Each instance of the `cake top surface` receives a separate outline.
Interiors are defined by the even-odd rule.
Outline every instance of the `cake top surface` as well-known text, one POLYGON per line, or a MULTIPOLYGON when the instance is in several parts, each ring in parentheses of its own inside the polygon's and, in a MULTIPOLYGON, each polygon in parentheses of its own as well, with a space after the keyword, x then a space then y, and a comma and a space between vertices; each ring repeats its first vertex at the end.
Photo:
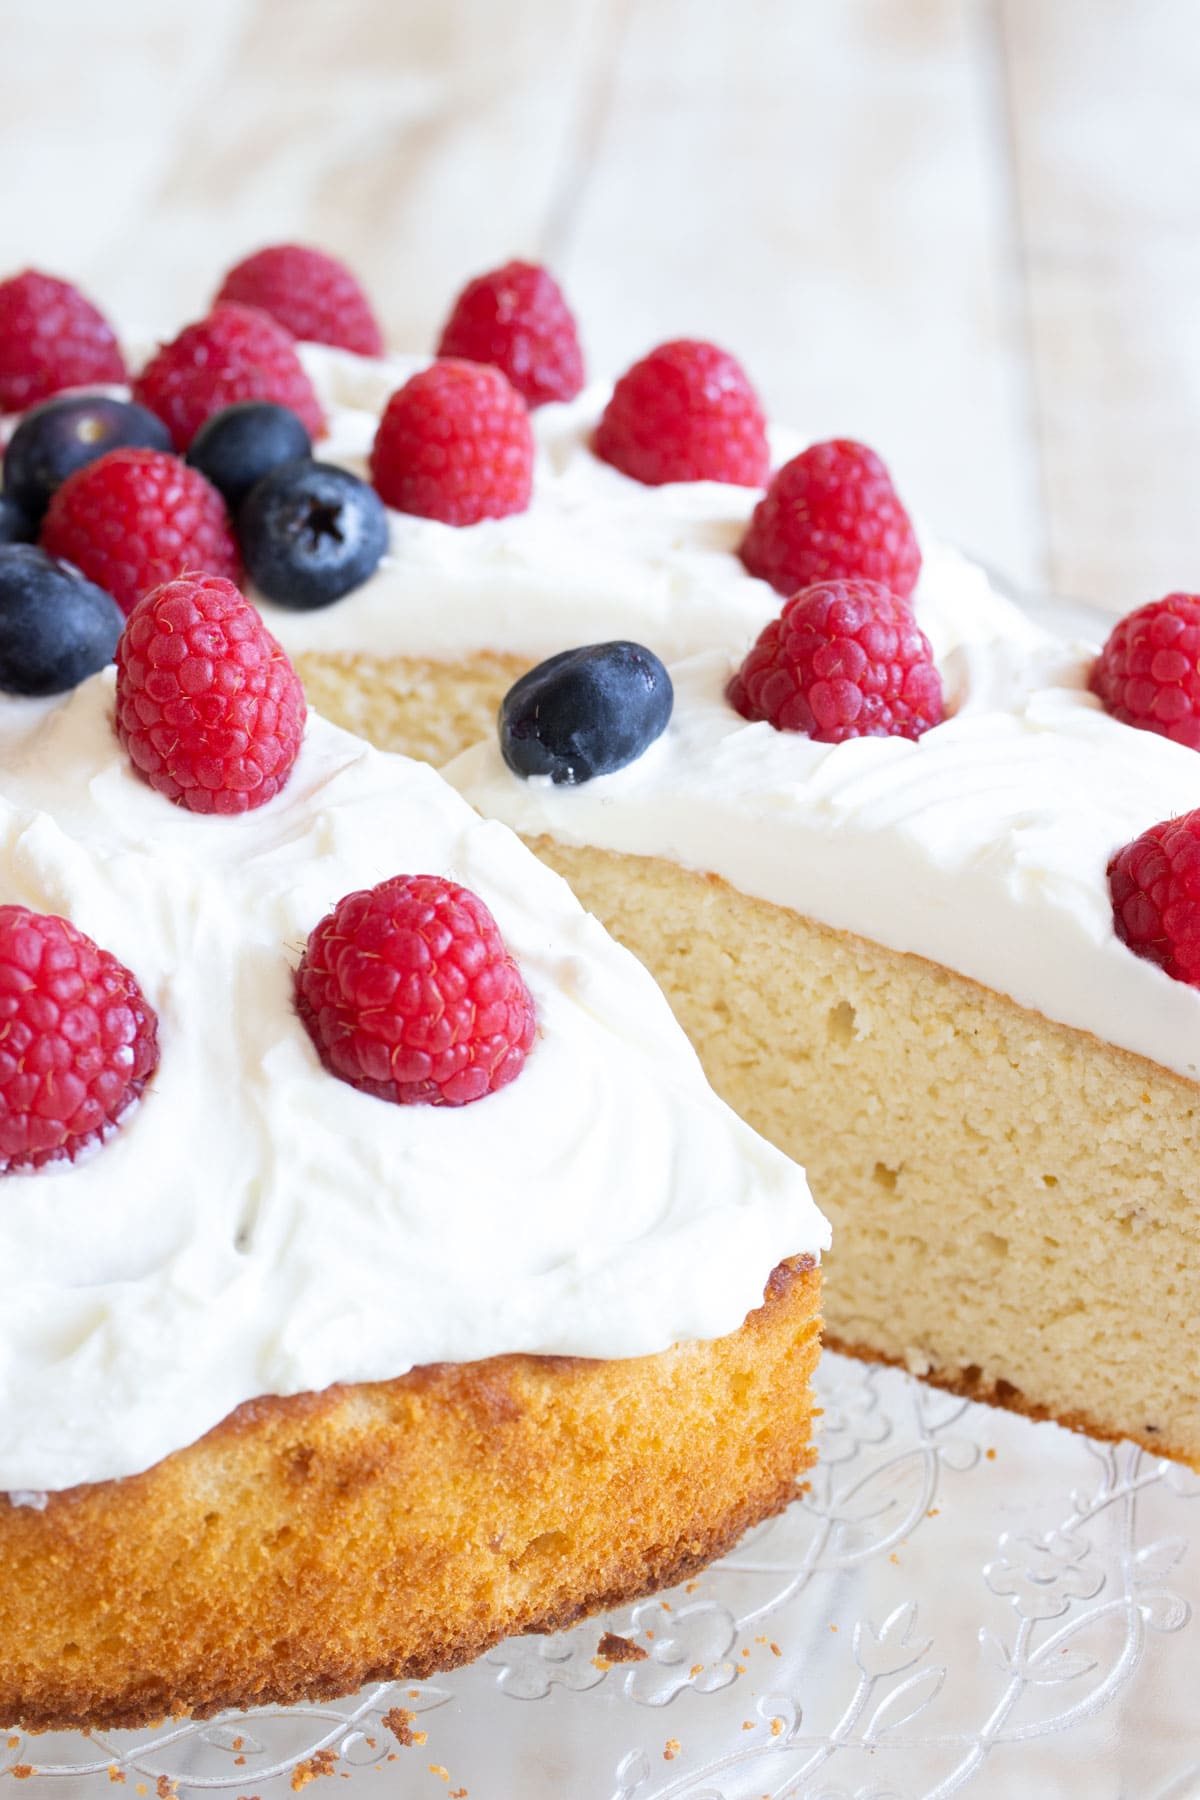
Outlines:
POLYGON ((67 917, 131 968, 158 1016, 161 1065, 110 1141, 81 1160, 5 1177, 0 1250, 13 1277, 0 1331, 7 1403, 0 1431, 0 1489, 40 1490, 130 1473, 195 1439, 246 1398, 399 1375, 415 1364, 521 1351, 624 1357, 737 1328, 781 1257, 822 1249, 829 1235, 798 1170, 716 1100, 654 983, 502 825, 484 822, 428 768, 378 752, 313 716, 285 791, 242 817, 202 817, 173 805, 135 776, 112 731, 112 672, 93 677, 60 703, 6 701, 0 714, 5 770, 0 816, 2 899, 67 917), (465 1108, 389 1105, 327 1074, 293 1008, 292 975, 311 928, 341 896, 399 872, 450 874, 489 906, 536 1002, 539 1036, 518 1079, 465 1108))

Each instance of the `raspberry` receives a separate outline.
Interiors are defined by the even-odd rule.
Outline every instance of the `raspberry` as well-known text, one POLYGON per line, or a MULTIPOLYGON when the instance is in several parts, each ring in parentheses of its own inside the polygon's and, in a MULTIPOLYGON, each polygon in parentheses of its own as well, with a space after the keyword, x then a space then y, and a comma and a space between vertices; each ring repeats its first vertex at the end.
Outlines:
POLYGON ((1113 855, 1107 869, 1116 935, 1135 953, 1161 966, 1170 977, 1200 987, 1200 813, 1198 809, 1152 826, 1113 855))
POLYGON ((335 346, 365 356, 380 356, 384 348, 381 331, 367 296, 351 271, 340 261, 319 250, 298 245, 286 244, 264 248, 240 261, 226 273, 215 303, 233 302, 255 307, 270 315, 297 339, 335 346))
POLYGON ((463 1105, 496 1091, 519 1075, 536 1033, 534 1002, 487 906, 471 891, 436 875, 398 876, 344 897, 311 933, 296 975, 296 1007, 326 1069, 369 1095, 403 1104, 463 1105))
POLYGON ((204 420, 233 403, 248 400, 269 400, 294 410, 314 439, 324 431, 325 422, 317 397, 297 355, 291 334, 266 313, 252 307, 224 302, 214 307, 208 317, 185 328, 174 340, 160 348, 133 382, 132 397, 164 420, 180 453, 186 450, 204 420))
POLYGON ((863 736, 895 736, 914 739, 942 720, 942 688, 929 643, 907 603, 877 583, 866 581, 829 581, 804 589, 786 603, 779 618, 768 623, 729 686, 727 696, 734 709, 749 720, 768 720, 776 729, 802 732, 819 741, 835 743, 863 736))
POLYGON ((884 584, 897 597, 907 600, 915 587, 921 567, 920 549, 910 519, 894 489, 887 468, 873 450, 851 440, 833 440, 811 446, 779 470, 753 514, 739 554, 746 569, 786 595, 819 581, 863 579, 884 584))
POLYGON ((374 485, 387 506, 459 527, 524 511, 532 494, 533 438, 526 408, 504 375, 494 367, 451 359, 435 363, 417 374, 390 397, 378 428, 369 460, 374 485))
POLYGON ((75 1157, 106 1140, 151 1077, 159 1061, 156 1016, 130 971, 65 919, 16 905, 0 905, 0 1173, 20 1172, 75 1157))
POLYGON ((735 358, 711 343, 695 340, 678 340, 661 345, 627 371, 616 384, 593 439, 596 454, 632 478, 649 485, 707 480, 760 488, 769 476, 770 460, 763 409, 743 369, 735 358))
POLYGON ((199 813, 238 814, 267 803, 285 786, 301 744, 306 715, 303 690, 291 663, 254 608, 230 582, 215 576, 188 574, 147 594, 130 616, 116 650, 116 732, 139 773, 159 794, 199 813))
POLYGON ((119 384, 127 380, 124 361, 112 329, 97 308, 71 284, 31 269, 0 282, 0 411, 22 411, 64 389, 90 385, 119 384))
POLYGON ((584 367, 575 320, 556 281, 543 267, 516 260, 469 282, 459 295, 444 328, 437 352, 439 357, 462 359, 499 367, 530 409, 551 401, 569 402, 583 387, 584 367))
POLYGON ((74 564, 93 582, 109 591, 127 614, 145 593, 190 568, 236 580, 241 563, 223 499, 204 476, 167 452, 119 447, 71 475, 54 494, 42 526, 41 542, 50 553, 74 564))
POLYGON ((1092 670, 1089 685, 1109 713, 1123 723, 1160 734, 1194 749, 1200 749, 1200 596, 1176 592, 1133 611, 1114 626, 1092 670))

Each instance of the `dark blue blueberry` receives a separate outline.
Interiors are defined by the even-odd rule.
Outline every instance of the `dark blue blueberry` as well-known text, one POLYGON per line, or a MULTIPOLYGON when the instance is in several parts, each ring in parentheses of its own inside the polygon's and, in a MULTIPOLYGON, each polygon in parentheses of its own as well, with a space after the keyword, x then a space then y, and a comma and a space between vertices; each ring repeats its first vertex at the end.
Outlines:
POLYGON ((24 414, 11 439, 4 456, 4 489, 32 519, 40 521, 54 492, 72 473, 117 447, 141 447, 170 452, 173 443, 165 423, 141 405, 93 394, 56 397, 24 414))
POLYGON ((264 401, 245 401, 227 407, 207 419, 193 438, 185 460, 203 474, 223 495, 233 513, 252 488, 264 476, 285 463, 311 456, 312 445, 308 432, 297 414, 282 405, 264 401))
POLYGON ((673 688, 668 672, 657 656, 636 642, 615 641, 558 653, 519 678, 501 704, 499 719, 500 744, 505 763, 520 776, 549 775, 556 784, 578 784, 636 761, 667 727, 673 707, 673 688))
POLYGON ((254 584, 268 598, 293 609, 310 610, 327 605, 363 583, 375 569, 388 545, 387 510, 372 487, 342 468, 318 462, 296 461, 279 467, 256 484, 238 510, 237 526, 244 562, 254 584))
POLYGON ((36 526, 16 501, 6 493, 0 493, 0 544, 22 543, 29 542, 36 536, 36 526))
POLYGON ((31 544, 0 545, 0 689, 17 695, 48 696, 70 689, 111 662, 125 619, 115 600, 104 590, 85 579, 75 568, 31 544))

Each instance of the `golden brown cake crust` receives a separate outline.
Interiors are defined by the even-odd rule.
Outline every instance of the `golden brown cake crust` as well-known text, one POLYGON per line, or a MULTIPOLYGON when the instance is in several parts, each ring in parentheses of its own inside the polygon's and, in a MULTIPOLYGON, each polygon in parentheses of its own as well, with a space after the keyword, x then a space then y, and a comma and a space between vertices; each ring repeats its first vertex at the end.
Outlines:
POLYGON ((651 1358, 604 1361, 519 1355, 417 1369, 395 1381, 246 1403, 202 1440, 137 1476, 53 1493, 42 1511, 0 1500, 0 1721, 15 1728, 140 1727, 162 1716, 332 1696, 379 1678, 421 1678, 471 1659, 513 1631, 549 1631, 684 1578, 729 1548, 748 1527, 786 1507, 812 1460, 810 1377, 819 1353, 819 1271, 804 1257, 773 1272, 762 1304, 736 1333, 711 1343, 684 1343, 651 1358))

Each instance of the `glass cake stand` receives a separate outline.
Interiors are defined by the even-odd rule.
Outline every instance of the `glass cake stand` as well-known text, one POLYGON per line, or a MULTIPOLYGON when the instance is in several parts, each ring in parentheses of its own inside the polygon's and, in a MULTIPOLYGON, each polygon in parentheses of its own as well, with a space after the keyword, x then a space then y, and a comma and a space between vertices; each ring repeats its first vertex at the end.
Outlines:
MULTIPOLYGON (((807 1496, 692 1583, 553 1637, 511 1639, 473 1666, 427 1682, 378 1685, 337 1704, 260 1711, 137 1733, 10 1735, 0 1753, 0 1772, 22 1780, 22 1800, 94 1800, 114 1792, 186 1800, 208 1794, 275 1800, 328 1780, 330 1794, 407 1800, 934 1800, 960 1794, 1006 1800, 1200 1800, 1200 1626, 1200 1476, 1126 1445, 1111 1446, 944 1395, 902 1374, 828 1354, 817 1371, 819 1460, 807 1496), (639 1659, 609 1664, 598 1652, 606 1630, 633 1641, 639 1659)), ((1082 608, 1030 607, 1072 635, 1102 635, 1107 622, 1082 608)))

